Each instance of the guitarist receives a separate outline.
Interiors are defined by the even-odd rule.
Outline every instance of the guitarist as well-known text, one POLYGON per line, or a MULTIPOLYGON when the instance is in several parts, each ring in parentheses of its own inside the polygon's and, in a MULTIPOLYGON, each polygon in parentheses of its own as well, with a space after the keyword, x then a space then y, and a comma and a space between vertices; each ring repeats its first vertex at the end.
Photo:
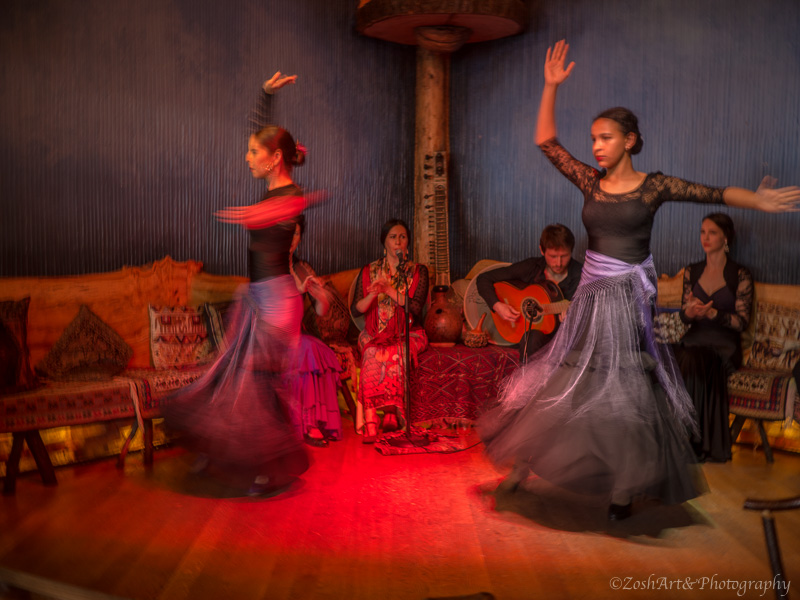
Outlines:
MULTIPOLYGON (((477 291, 495 314, 513 324, 520 316, 520 312, 514 307, 499 300, 493 285, 498 282, 512 282, 523 287, 533 284, 542 284, 549 280, 558 286, 565 300, 571 300, 577 288, 581 276, 582 262, 572 259, 575 240, 573 233, 563 224, 550 224, 541 233, 539 248, 542 256, 527 259, 508 266, 488 271, 479 275, 476 281, 477 291)), ((532 329, 524 334, 518 345, 521 362, 526 362, 528 357, 547 344, 556 333, 545 334, 537 329, 532 329)), ((556 323, 556 331, 560 319, 556 323)))

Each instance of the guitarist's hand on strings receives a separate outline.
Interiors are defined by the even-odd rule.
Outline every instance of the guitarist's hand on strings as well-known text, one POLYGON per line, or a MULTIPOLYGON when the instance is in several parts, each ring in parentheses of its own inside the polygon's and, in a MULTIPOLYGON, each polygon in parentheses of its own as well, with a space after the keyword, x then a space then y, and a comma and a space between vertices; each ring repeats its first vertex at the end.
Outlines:
POLYGON ((512 306, 506 303, 498 301, 493 305, 492 310, 499 316, 510 323, 514 323, 520 316, 520 312, 512 307, 512 306))

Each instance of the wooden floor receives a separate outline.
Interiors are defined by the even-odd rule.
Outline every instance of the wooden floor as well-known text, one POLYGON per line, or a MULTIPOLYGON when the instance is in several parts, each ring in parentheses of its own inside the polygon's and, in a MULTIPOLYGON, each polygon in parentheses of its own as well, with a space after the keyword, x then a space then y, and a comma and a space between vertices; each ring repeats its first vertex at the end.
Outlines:
MULTIPOLYGON (((208 478, 187 475, 191 456, 176 448, 157 451, 153 470, 143 469, 140 455, 131 455, 123 472, 110 461, 58 469, 59 486, 46 489, 34 472, 20 478, 16 496, 0 498, 0 571, 41 577, 60 584, 129 599, 387 599, 412 600, 490 592, 499 600, 544 598, 773 598, 758 587, 771 580, 759 514, 741 509, 745 497, 780 498, 800 494, 800 455, 777 454, 774 465, 767 464, 762 452, 737 445, 732 463, 704 466, 712 492, 680 507, 637 506, 633 517, 617 525, 606 521, 606 506, 562 493, 532 478, 514 495, 493 492, 500 476, 486 460, 479 445, 459 453, 382 456, 349 430, 344 440, 324 449, 311 449, 314 464, 297 487, 273 499, 253 500, 208 478), (626 587, 650 587, 620 592, 611 587, 621 580, 626 587), (753 587, 739 592, 733 585, 753 587)), ((800 511, 775 513, 785 566, 800 584, 800 511)), ((25 597, 0 584, 0 598, 25 597)))

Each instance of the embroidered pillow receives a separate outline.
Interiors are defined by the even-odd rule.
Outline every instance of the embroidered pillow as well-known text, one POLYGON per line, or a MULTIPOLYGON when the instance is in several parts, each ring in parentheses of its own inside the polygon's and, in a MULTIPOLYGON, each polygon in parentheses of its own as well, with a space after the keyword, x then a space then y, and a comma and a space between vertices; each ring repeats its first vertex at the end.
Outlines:
POLYGON ((789 372, 800 357, 800 308, 786 306, 765 302, 757 302, 755 330, 753 344, 745 366, 754 369, 789 372))
POLYGON ((172 307, 162 307, 149 305, 151 354, 153 366, 157 368, 168 368, 199 365, 210 361, 213 357, 213 345, 206 326, 203 309, 182 306, 172 307))
POLYGON ((227 348, 227 342, 225 336, 226 331, 230 325, 234 303, 203 303, 202 310, 209 337, 213 349, 219 352, 224 352, 227 348))
POLYGON ((27 342, 27 319, 30 296, 17 301, 12 300, 0 302, 0 354, 0 358, 3 362, 2 368, 3 374, 0 383, 0 393, 12 393, 29 389, 36 386, 36 377, 30 365, 30 357, 27 342))
POLYGON ((133 350, 118 334, 86 306, 82 305, 77 316, 66 328, 52 349, 36 367, 37 372, 51 379, 62 381, 85 381, 109 379, 124 370, 132 356, 133 350))
POLYGON ((654 332, 656 341, 665 344, 674 344, 679 342, 688 330, 688 326, 681 321, 679 310, 659 309, 654 320, 654 332))
POLYGON ((334 287, 330 282, 325 282, 324 289, 328 292, 329 308, 326 314, 321 316, 316 313, 313 301, 304 313, 303 324, 307 331, 327 343, 346 340, 351 322, 350 315, 346 304, 334 287))

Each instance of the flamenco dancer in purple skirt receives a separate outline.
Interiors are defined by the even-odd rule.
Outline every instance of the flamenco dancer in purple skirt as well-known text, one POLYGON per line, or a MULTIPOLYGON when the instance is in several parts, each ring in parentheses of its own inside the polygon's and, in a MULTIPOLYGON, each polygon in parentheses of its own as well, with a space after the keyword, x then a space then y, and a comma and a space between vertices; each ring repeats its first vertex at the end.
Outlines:
MULTIPOLYGON (((249 286, 236 302, 232 317, 226 328, 227 349, 201 378, 169 398, 165 413, 168 426, 179 433, 183 444, 200 454, 194 470, 201 470, 209 462, 222 472, 252 482, 249 495, 274 495, 288 488, 294 480, 308 468, 309 462, 302 438, 290 418, 289 381, 300 339, 303 303, 290 269, 290 250, 304 209, 309 202, 292 178, 293 167, 304 164, 305 151, 285 129, 271 125, 257 126, 249 139, 246 159, 253 177, 267 183, 267 191, 261 201, 253 205, 223 209, 215 214, 220 221, 242 225, 249 230, 249 286)), ((297 76, 284 77, 278 72, 264 84, 261 104, 255 118, 265 121, 272 92, 294 82, 297 76)))
POLYGON ((756 192, 734 187, 712 188, 661 174, 635 171, 631 157, 641 151, 643 143, 636 116, 625 108, 612 108, 598 115, 591 125, 592 150, 600 171, 577 160, 562 147, 556 136, 555 104, 557 91, 573 70, 574 62, 565 67, 568 45, 562 40, 547 51, 544 68, 545 82, 537 121, 536 142, 547 157, 584 195, 582 217, 589 239, 582 279, 555 339, 509 379, 497 405, 483 416, 478 426, 489 457, 498 465, 513 465, 513 471, 500 486, 513 492, 530 472, 566 490, 608 498, 610 520, 628 518, 634 496, 650 496, 667 503, 681 503, 702 493, 708 488, 687 437, 686 429, 694 427, 692 403, 668 347, 654 342, 653 317, 656 295, 656 275, 649 247, 654 215, 663 202, 686 201, 776 212, 795 210, 800 198, 800 187, 772 189, 766 178, 756 192))

